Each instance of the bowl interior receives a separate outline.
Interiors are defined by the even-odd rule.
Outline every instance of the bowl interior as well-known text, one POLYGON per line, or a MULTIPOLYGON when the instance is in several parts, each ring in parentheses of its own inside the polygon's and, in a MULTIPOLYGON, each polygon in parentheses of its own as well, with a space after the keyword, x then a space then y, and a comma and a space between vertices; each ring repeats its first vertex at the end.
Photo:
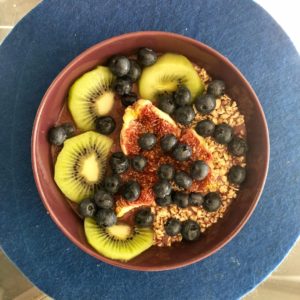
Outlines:
POLYGON ((35 179, 39 192, 44 203, 51 216, 61 230, 78 246, 86 252, 103 261, 125 268, 143 270, 157 270, 170 269, 189 264, 204 258, 218 250, 238 232, 251 214, 258 200, 264 184, 267 170, 269 152, 267 127, 262 109, 252 89, 240 73, 229 61, 212 49, 196 41, 176 34, 153 32, 142 32, 125 35, 102 42, 89 49, 75 59, 62 71, 49 88, 43 99, 36 117, 33 131, 32 150, 32 160, 35 179), (128 262, 120 262, 107 259, 96 252, 87 244, 83 230, 82 220, 76 215, 57 187, 53 179, 53 168, 47 136, 48 129, 56 122, 64 104, 70 86, 77 77, 99 64, 103 64, 112 55, 122 53, 127 55, 134 53, 137 48, 146 46, 160 52, 176 52, 186 56, 195 63, 204 67, 215 78, 223 79, 227 87, 227 92, 238 104, 240 110, 245 116, 248 138, 250 149, 247 156, 247 180, 241 187, 237 198, 232 204, 223 219, 206 231, 199 241, 193 244, 181 243, 171 248, 161 248, 153 247, 136 258, 128 262))

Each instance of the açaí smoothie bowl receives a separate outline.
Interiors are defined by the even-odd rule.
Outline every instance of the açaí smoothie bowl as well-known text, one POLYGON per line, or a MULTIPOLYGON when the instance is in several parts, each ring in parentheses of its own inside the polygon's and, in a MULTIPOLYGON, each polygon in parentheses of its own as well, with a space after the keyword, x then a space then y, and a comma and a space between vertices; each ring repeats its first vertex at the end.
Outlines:
POLYGON ((240 113, 237 103, 226 94, 226 82, 210 76, 204 68, 194 64, 185 56, 175 53, 156 53, 155 49, 139 48, 134 56, 126 57, 121 53, 110 58, 105 65, 98 66, 79 77, 70 88, 65 106, 57 122, 48 132, 54 168, 54 180, 73 208, 83 220, 84 231, 88 243, 100 254, 111 259, 125 261, 131 260, 152 246, 171 247, 179 243, 196 241, 211 226, 223 217, 231 203, 235 200, 239 187, 246 179, 246 161, 245 156, 248 149, 244 116, 240 113))

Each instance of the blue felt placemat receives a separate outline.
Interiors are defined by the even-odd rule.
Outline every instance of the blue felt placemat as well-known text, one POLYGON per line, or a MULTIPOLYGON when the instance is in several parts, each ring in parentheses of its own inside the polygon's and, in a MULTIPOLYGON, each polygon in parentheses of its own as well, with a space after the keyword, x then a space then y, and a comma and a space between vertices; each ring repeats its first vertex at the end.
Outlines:
POLYGON ((299 236, 300 196, 300 150, 299 112, 300 108, 300 67, 299 56, 289 39, 276 23, 259 6, 249 1, 165 1, 133 0, 129 1, 105 0, 50 0, 42 3, 19 23, 0 48, 0 135, 1 139, 0 156, 0 229, 1 246, 22 271, 40 288, 56 299, 201 299, 232 299, 240 297, 259 283, 279 264, 299 236), (216 49, 229 58, 244 74, 254 88, 262 104, 268 120, 271 143, 271 158, 268 178, 263 195, 251 219, 234 240, 216 254, 202 262, 178 270, 155 273, 146 273, 123 270, 102 263, 84 253, 72 244, 57 228, 46 213, 37 193, 32 175, 30 157, 30 142, 32 125, 36 111, 43 95, 53 79, 68 62, 88 47, 109 37, 140 30, 158 30, 176 32, 199 40, 216 49))

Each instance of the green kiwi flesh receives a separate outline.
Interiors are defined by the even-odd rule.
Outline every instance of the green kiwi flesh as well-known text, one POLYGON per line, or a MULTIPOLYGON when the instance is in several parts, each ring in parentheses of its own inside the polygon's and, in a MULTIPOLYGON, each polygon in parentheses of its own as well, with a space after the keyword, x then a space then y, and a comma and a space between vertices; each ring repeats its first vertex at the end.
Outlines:
POLYGON ((117 224, 110 227, 100 227, 93 218, 85 218, 84 225, 85 234, 88 242, 95 250, 104 256, 112 259, 124 261, 130 260, 145 251, 153 245, 153 233, 152 229, 148 228, 131 227, 128 224, 122 223, 117 224))
POLYGON ((113 143, 112 139, 108 137, 92 131, 89 131, 66 140, 62 149, 58 155, 55 165, 54 176, 54 180, 64 195, 71 200, 78 203, 84 199, 93 196, 100 184, 104 174, 107 162, 107 158, 113 143))
POLYGON ((114 80, 114 76, 107 67, 100 66, 84 74, 74 82, 69 91, 68 102, 68 108, 78 128, 85 131, 95 129, 95 119, 100 116, 106 115, 110 113, 113 107, 115 95, 113 91, 112 86, 114 80))
POLYGON ((193 98, 200 94, 204 91, 204 85, 202 81, 194 68, 193 64, 184 56, 182 55, 170 53, 166 53, 158 58, 157 62, 151 66, 144 68, 139 81, 139 92, 142 99, 154 101, 157 95, 164 92, 173 92, 177 89, 179 85, 184 85, 189 89, 193 98))

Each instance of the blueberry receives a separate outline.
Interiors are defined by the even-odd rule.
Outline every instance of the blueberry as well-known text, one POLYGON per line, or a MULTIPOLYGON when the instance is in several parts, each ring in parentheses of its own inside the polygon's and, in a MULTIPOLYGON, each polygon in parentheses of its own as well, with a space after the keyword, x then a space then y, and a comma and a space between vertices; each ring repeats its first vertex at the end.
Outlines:
POLYGON ((203 203, 204 202, 204 198, 202 194, 197 192, 192 192, 191 194, 190 192, 189 199, 189 205, 194 206, 200 207, 203 203))
POLYGON ((113 87, 116 93, 122 96, 123 95, 128 94, 130 93, 132 88, 132 84, 130 80, 125 78, 117 78, 114 83, 113 87))
POLYGON ((162 110, 163 111, 168 114, 172 114, 175 110, 176 106, 174 102, 172 94, 168 93, 162 93, 164 94, 159 94, 157 97, 157 104, 158 108, 162 110))
POLYGON ((104 209, 112 208, 114 204, 114 200, 112 195, 110 193, 103 189, 99 189, 96 193, 94 199, 96 205, 100 208, 106 208, 104 209))
POLYGON ((214 212, 218 210, 221 205, 221 199, 219 194, 215 192, 211 192, 207 194, 206 195, 204 199, 203 207, 206 211, 210 212, 214 212))
POLYGON ((181 232, 183 239, 187 241, 193 241, 198 240, 198 239, 200 236, 200 227, 198 223, 192 220, 186 220, 186 221, 182 223, 182 227, 181 232))
POLYGON ((180 208, 184 208, 188 207, 189 203, 189 196, 188 194, 183 192, 178 192, 178 191, 173 193, 172 198, 173 203, 180 207, 180 208))
POLYGON ((180 86, 176 91, 174 94, 174 100, 176 104, 176 105, 181 106, 191 105, 192 103, 192 97, 190 92, 188 88, 184 86, 180 86))
POLYGON ((145 157, 141 156, 136 156, 131 159, 131 164, 133 169, 139 172, 142 172, 147 164, 147 159, 145 157))
POLYGON ((140 136, 138 140, 138 143, 141 148, 141 149, 146 150, 151 150, 155 145, 157 140, 156 136, 152 133, 145 133, 140 136))
POLYGON ((173 166, 169 164, 163 164, 159 167, 158 171, 158 175, 160 179, 172 180, 173 179, 175 174, 175 170, 173 166))
POLYGON ((128 73, 126 75, 132 82, 136 82, 140 76, 141 74, 141 68, 138 63, 134 60, 130 60, 130 69, 128 73))
POLYGON ((138 199, 140 195, 141 190, 140 185, 137 181, 132 180, 127 182, 126 182, 122 188, 122 196, 128 201, 134 201, 138 199))
POLYGON ((246 141, 243 139, 239 137, 235 136, 230 142, 228 146, 229 151, 235 156, 240 156, 245 155, 248 150, 248 146, 246 141))
POLYGON ((178 171, 180 172, 176 172, 174 180, 178 187, 182 188, 187 189, 192 185, 192 178, 186 173, 182 171, 178 171))
POLYGON ((121 96, 121 102, 125 107, 129 106, 133 104, 137 101, 137 94, 133 92, 129 92, 131 93, 121 96))
POLYGON ((192 151, 191 147, 185 144, 178 144, 175 148, 172 153, 173 157, 178 161, 185 161, 189 159, 192 155, 192 151))
POLYGON ((216 141, 220 144, 228 144, 232 139, 233 135, 233 131, 232 127, 227 124, 223 123, 216 126, 215 129, 213 136, 216 141))
POLYGON ((158 198, 163 198, 171 194, 172 191, 170 183, 166 180, 160 180, 153 186, 153 190, 155 194, 158 198))
POLYGON ((69 138, 73 136, 74 136, 76 130, 74 126, 70 123, 65 123, 61 125, 65 130, 67 135, 67 138, 69 138))
POLYGON ((193 162, 190 168, 190 173, 191 177, 195 180, 202 180, 206 178, 209 172, 209 167, 205 162, 201 160, 198 160, 193 162))
POLYGON ((117 193, 120 187, 121 183, 120 177, 118 175, 114 174, 115 175, 107 176, 104 179, 103 185, 106 191, 107 191, 112 194, 113 194, 117 193))
POLYGON ((230 182, 236 184, 240 184, 245 180, 246 176, 246 172, 245 168, 244 168, 240 166, 236 165, 231 167, 228 174, 228 178, 230 182))
POLYGON ((188 125, 194 120, 195 116, 195 112, 192 106, 184 106, 176 109, 174 113, 174 118, 176 121, 177 122, 183 125, 188 125))
POLYGON ((56 126, 58 127, 53 127, 49 130, 48 135, 48 139, 51 144, 58 146, 62 145, 67 138, 67 133, 63 126, 56 126))
POLYGON ((143 208, 137 211, 134 218, 135 222, 135 224, 139 226, 140 227, 150 227, 153 223, 154 217, 151 211, 150 207, 146 207, 148 208, 143 208))
POLYGON ((115 56, 110 59, 108 64, 109 68, 114 75, 118 77, 124 76, 125 75, 129 72, 130 68, 130 62, 128 58, 124 56, 120 56, 118 55, 116 56, 115 56))
POLYGON ((181 223, 178 219, 174 218, 169 218, 164 226, 165 230, 165 231, 168 236, 174 236, 180 233, 181 229, 181 223))
POLYGON ((215 128, 215 124, 211 121, 207 119, 208 120, 203 120, 197 123, 196 127, 195 128, 196 132, 201 136, 206 137, 212 136, 214 132, 215 128))
POLYGON ((84 217, 93 217, 95 214, 97 210, 95 203, 90 199, 85 199, 80 202, 79 207, 80 214, 84 217))
POLYGON ((115 212, 111 209, 99 209, 97 213, 96 214, 96 222, 97 222, 99 226, 104 226, 108 227, 113 225, 116 224, 117 220, 117 218, 115 212))
POLYGON ((216 97, 218 97, 224 94, 225 90, 225 83, 221 80, 213 80, 213 81, 209 83, 207 91, 207 93, 212 95, 216 97))
POLYGON ((163 207, 170 205, 172 203, 172 199, 171 195, 168 195, 163 198, 156 198, 156 200, 155 200, 157 205, 163 207))
POLYGON ((167 134, 160 140, 160 144, 161 148, 164 152, 169 152, 173 150, 177 144, 178 141, 177 140, 176 136, 172 134, 167 134))
POLYGON ((198 112, 204 115, 208 114, 215 109, 216 105, 216 100, 214 96, 209 94, 207 94, 200 96, 196 97, 195 102, 195 106, 198 112))
POLYGON ((126 155, 121 152, 117 152, 113 153, 110 159, 110 165, 114 173, 119 174, 123 173, 128 169, 129 165, 129 160, 126 155))
POLYGON ((111 134, 115 129, 116 125, 115 121, 112 117, 108 116, 103 116, 101 117, 97 117, 95 121, 95 126, 97 131, 102 134, 107 135, 111 134))
POLYGON ((152 49, 146 48, 140 48, 138 51, 137 55, 138 61, 142 66, 149 66, 154 64, 157 60, 157 55, 152 49))

